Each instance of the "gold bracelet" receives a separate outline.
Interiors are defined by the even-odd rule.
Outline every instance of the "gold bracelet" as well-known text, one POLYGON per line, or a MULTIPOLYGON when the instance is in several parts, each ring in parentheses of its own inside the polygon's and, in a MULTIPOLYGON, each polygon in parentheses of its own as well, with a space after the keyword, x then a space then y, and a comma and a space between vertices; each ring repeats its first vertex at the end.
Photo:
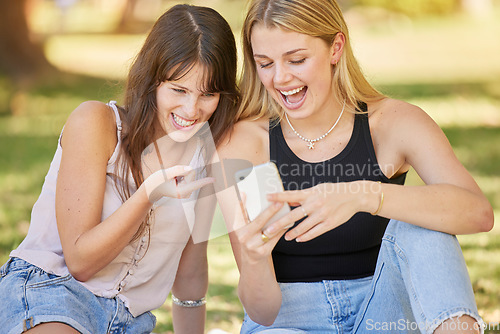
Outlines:
POLYGON ((385 193, 381 192, 380 201, 379 205, 376 211, 370 214, 373 215, 378 215, 378 214, 381 210, 383 205, 384 199, 384 194, 385 193))

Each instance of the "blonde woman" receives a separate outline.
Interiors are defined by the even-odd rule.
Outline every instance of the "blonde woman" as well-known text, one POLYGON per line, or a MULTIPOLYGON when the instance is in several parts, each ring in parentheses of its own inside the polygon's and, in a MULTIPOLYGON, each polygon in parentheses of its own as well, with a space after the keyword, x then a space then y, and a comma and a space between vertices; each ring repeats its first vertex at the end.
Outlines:
POLYGON ((426 113, 416 106, 384 96, 367 83, 353 54, 348 30, 336 0, 252 0, 243 26, 244 68, 240 89, 243 95, 237 123, 229 139, 219 151, 221 158, 247 159, 255 165, 271 160, 277 164, 286 192, 268 196, 273 204, 252 222, 245 224, 244 214, 237 209, 234 190, 220 194, 223 213, 232 226, 231 241, 240 273, 238 292, 246 313, 241 333, 376 333, 478 333, 481 323, 467 271, 457 240, 453 235, 489 231, 493 225, 492 208, 474 180, 456 158, 444 134, 426 113), (413 167, 427 185, 415 187, 404 186, 405 175, 413 167), (290 213, 268 227, 263 227, 286 201, 293 207, 290 213), (291 223, 296 224, 290 229, 283 228, 291 223))

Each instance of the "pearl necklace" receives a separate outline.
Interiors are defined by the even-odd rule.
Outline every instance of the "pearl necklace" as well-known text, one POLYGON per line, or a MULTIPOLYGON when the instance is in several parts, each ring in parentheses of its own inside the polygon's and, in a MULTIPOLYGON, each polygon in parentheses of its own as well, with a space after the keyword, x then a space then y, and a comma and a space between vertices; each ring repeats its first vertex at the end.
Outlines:
POLYGON ((292 125, 289 120, 286 111, 285 113, 285 117, 288 123, 288 124, 294 133, 302 140, 306 142, 307 142, 308 148, 309 149, 314 149, 314 146, 315 142, 319 141, 325 138, 336 126, 340 120, 345 109, 346 102, 344 99, 343 107, 341 112, 335 123, 333 125, 326 133, 319 137, 315 139, 309 139, 304 137, 298 133, 292 125))

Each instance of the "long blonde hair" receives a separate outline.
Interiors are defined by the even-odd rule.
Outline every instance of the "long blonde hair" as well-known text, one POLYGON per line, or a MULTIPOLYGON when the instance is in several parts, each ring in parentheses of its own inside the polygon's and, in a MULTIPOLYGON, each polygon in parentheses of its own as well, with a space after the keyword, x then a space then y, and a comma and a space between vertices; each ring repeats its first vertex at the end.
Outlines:
POLYGON ((348 29, 339 6, 335 0, 251 0, 243 26, 242 35, 244 59, 240 90, 243 96, 237 115, 237 120, 248 119, 257 119, 261 117, 278 118, 282 115, 281 107, 268 93, 259 79, 253 55, 251 40, 251 35, 253 27, 258 24, 271 28, 279 28, 320 38, 330 46, 338 33, 343 33, 345 37, 345 43, 342 56, 333 70, 333 92, 339 100, 346 100, 346 103, 353 111, 359 102, 367 102, 381 100, 384 96, 373 87, 365 78, 357 61, 354 56, 350 41, 348 29))

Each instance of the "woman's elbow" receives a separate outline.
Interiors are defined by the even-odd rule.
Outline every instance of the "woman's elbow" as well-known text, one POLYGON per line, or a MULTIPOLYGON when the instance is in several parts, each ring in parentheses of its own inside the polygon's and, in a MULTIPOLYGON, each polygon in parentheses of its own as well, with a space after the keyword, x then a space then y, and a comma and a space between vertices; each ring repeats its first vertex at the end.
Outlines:
POLYGON ((238 295, 241 302, 245 309, 247 314, 251 320, 263 326, 271 326, 275 321, 279 313, 281 304, 281 298, 278 300, 265 302, 261 301, 257 304, 253 305, 252 306, 252 301, 246 300, 243 294, 239 291, 238 295), (266 305, 266 307, 261 307, 262 305, 266 305))
POLYGON ((69 271, 73 278, 74 278, 78 281, 83 282, 85 282, 92 278, 93 274, 94 273, 91 273, 87 270, 82 270, 79 268, 72 268, 68 267, 69 271))
POLYGON ((74 278, 78 281, 83 282, 85 282, 92 278, 96 273, 92 268, 87 265, 82 261, 74 260, 76 259, 70 260, 69 261, 67 257, 66 260, 66 265, 70 274, 74 278))
POLYGON ((473 233, 477 233, 488 232, 493 229, 494 223, 494 212, 492 207, 488 200, 484 196, 481 200, 475 203, 468 208, 466 212, 463 212, 461 218, 468 227, 468 232, 465 232, 465 234, 473 233))
POLYGON ((203 270, 196 272, 192 272, 187 275, 180 274, 178 273, 174 282, 172 289, 172 293, 177 297, 183 299, 199 299, 205 296, 208 290, 208 271, 203 270))
POLYGON ((247 313, 251 320, 260 325, 265 326, 271 326, 274 322, 278 316, 278 312, 274 313, 274 312, 263 313, 261 312, 252 312, 254 313, 247 312, 247 313))
POLYGON ((277 313, 276 315, 270 317, 266 317, 266 319, 262 319, 264 320, 260 322, 261 325, 266 326, 271 326, 273 324, 277 317, 277 313))
POLYGON ((491 205, 487 200, 483 208, 482 208, 480 213, 479 214, 478 224, 479 226, 480 232, 488 232, 493 229, 494 223, 494 214, 493 209, 491 205))

